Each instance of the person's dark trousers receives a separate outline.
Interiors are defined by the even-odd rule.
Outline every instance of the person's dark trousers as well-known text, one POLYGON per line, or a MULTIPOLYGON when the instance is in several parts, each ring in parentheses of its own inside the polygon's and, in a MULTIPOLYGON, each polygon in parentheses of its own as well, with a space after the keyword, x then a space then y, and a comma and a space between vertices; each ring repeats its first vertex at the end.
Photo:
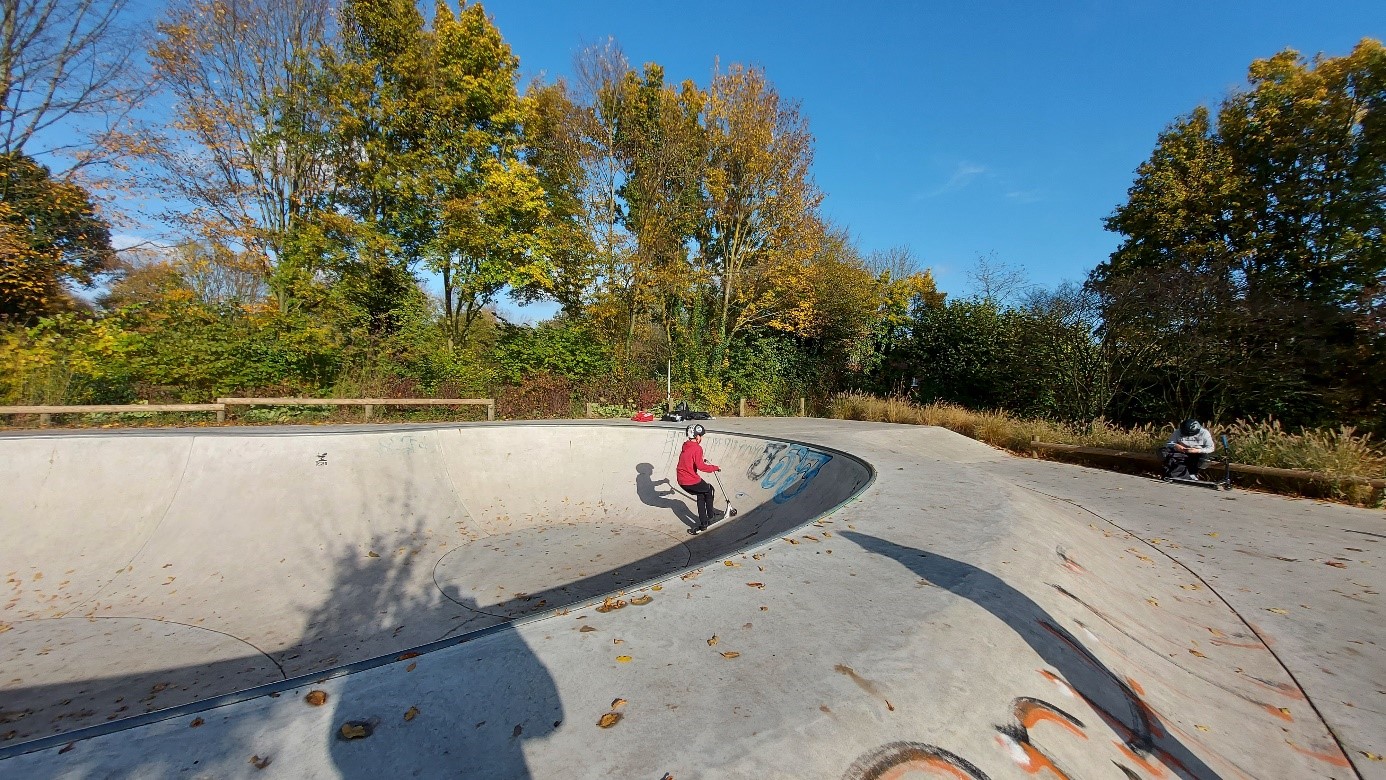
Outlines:
POLYGON ((699 521, 701 526, 709 526, 713 511, 713 500, 715 493, 714 488, 703 480, 699 480, 697 484, 680 486, 697 498, 699 521))
POLYGON ((1161 454, 1164 464, 1166 477, 1173 478, 1185 478, 1198 475, 1205 463, 1208 456, 1202 453, 1180 453, 1167 445, 1161 448, 1161 454))

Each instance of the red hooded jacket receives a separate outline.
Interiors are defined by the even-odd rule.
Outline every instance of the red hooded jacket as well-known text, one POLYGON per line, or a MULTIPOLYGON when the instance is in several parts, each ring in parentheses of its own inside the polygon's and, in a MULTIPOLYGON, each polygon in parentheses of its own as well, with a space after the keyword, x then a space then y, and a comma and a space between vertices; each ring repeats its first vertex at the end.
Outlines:
POLYGON ((684 486, 695 485, 702 481, 697 471, 710 472, 720 471, 719 467, 706 462, 702 448, 700 443, 694 440, 688 440, 683 443, 677 466, 676 476, 679 484, 684 486))

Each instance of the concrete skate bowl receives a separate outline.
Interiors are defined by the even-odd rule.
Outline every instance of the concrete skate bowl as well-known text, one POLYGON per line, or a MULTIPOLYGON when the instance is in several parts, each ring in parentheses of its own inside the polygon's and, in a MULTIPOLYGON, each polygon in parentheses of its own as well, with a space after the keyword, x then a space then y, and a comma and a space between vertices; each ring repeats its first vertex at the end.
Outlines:
POLYGON ((131 725, 272 690, 287 679, 352 671, 466 640, 515 620, 552 614, 669 577, 780 536, 839 507, 866 487, 874 474, 867 464, 841 452, 793 442, 711 433, 703 444, 739 514, 694 537, 685 532, 696 520, 695 503, 673 486, 682 428, 571 424, 523 424, 378 430, 265 432, 238 431, 0 437, 0 533, 0 570, 6 577, 0 629, 0 756, 34 749, 47 742, 131 725))

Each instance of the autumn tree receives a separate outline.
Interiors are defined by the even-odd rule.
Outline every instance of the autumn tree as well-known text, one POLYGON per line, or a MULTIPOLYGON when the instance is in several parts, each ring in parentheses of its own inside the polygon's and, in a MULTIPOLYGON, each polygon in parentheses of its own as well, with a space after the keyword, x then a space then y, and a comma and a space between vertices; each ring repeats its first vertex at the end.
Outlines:
POLYGON ((72 295, 74 287, 92 287, 115 262, 107 224, 97 213, 87 192, 75 184, 55 180, 48 169, 25 155, 13 152, 0 155, 0 321, 32 322, 39 317, 73 307, 75 301, 72 295))
POLYGON ((288 307, 293 292, 276 269, 283 260, 290 231, 307 208, 323 195, 332 169, 316 134, 322 119, 313 101, 313 68, 319 49, 332 41, 333 4, 328 0, 175 0, 166 11, 150 56, 163 85, 174 99, 174 116, 166 125, 148 128, 143 151, 160 172, 159 182, 166 193, 191 206, 164 215, 198 241, 220 247, 214 254, 221 261, 235 262, 228 275, 256 271, 270 284, 282 308, 288 307))
POLYGON ((126 20, 128 0, 0 0, 0 154, 24 153, 34 157, 63 156, 69 161, 68 170, 107 160, 125 134, 128 117, 147 92, 147 85, 139 76, 137 54, 141 36, 126 20), (62 126, 76 142, 56 142, 48 132, 62 126))
POLYGON ((716 281, 717 297, 709 329, 714 346, 711 365, 715 367, 728 340, 746 328, 768 325, 789 330, 795 329, 794 302, 801 297, 800 272, 818 250, 826 232, 816 213, 822 197, 812 180, 813 139, 805 120, 794 103, 782 100, 761 69, 734 66, 713 76, 703 117, 708 146, 708 161, 704 181, 707 203, 699 238, 701 260, 716 281))

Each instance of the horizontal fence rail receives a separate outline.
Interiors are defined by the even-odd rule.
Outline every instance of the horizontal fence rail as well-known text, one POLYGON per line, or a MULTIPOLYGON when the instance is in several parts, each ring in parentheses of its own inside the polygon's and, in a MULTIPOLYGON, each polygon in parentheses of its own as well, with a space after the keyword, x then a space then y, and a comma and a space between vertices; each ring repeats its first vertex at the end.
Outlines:
POLYGON ((130 413, 216 412, 218 422, 225 422, 225 405, 219 402, 202 404, 130 404, 108 405, 43 405, 21 406, 0 406, 0 415, 39 415, 40 426, 46 426, 51 423, 51 417, 55 414, 130 413))
POLYGON ((422 398, 388 398, 323 399, 307 398, 218 398, 217 402, 227 407, 278 406, 364 406, 366 419, 370 419, 376 406, 448 406, 471 405, 485 406, 487 410, 487 421, 495 421, 495 400, 490 398, 454 399, 422 398))
POLYGON ((0 406, 0 415, 38 415, 40 428, 51 424, 53 415, 76 414, 185 413, 216 413, 217 423, 225 422, 227 410, 234 407, 276 406, 364 406, 366 419, 370 419, 376 406, 461 406, 465 405, 486 406, 487 421, 495 420, 495 400, 487 398, 457 399, 418 398, 387 399, 379 398, 335 399, 306 398, 218 398, 215 403, 187 404, 132 404, 0 406))

